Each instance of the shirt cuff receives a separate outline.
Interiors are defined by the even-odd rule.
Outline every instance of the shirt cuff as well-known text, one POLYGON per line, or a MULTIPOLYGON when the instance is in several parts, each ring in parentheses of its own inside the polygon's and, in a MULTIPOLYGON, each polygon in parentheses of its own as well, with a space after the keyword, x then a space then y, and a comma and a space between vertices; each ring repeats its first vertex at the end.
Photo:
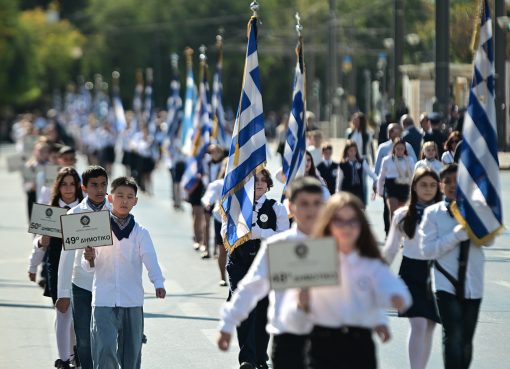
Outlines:
POLYGON ((236 326, 233 322, 229 322, 222 320, 221 320, 219 324, 219 331, 226 333, 231 334, 235 331, 236 326))
POLYGON ((156 289, 161 288, 165 288, 164 285, 164 279, 156 281, 153 284, 156 289))
POLYGON ((37 273, 37 266, 29 266, 28 271, 28 273, 37 273))
POLYGON ((70 298, 71 296, 71 290, 67 289, 61 289, 63 290, 58 290, 58 298, 70 298))

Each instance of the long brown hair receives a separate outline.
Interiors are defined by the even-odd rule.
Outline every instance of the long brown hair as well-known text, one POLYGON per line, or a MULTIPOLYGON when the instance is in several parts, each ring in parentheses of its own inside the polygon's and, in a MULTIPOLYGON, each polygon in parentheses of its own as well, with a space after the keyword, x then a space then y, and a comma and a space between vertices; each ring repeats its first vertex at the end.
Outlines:
POLYGON ((359 154, 359 149, 356 143, 352 140, 348 139, 345 143, 341 160, 342 164, 343 163, 347 162, 348 154, 348 150, 352 147, 356 148, 357 153, 356 154, 356 159, 357 161, 361 161, 361 158, 359 154))
POLYGON ((419 167, 415 172, 413 176, 411 185, 410 190, 410 199, 408 203, 408 209, 404 217, 400 223, 404 232, 410 239, 414 238, 416 230, 418 217, 417 216, 416 205, 418 201, 418 196, 415 188, 418 182, 423 178, 427 176, 431 177, 436 181, 438 185, 436 194, 433 200, 434 203, 441 201, 442 197, 441 191, 439 189, 439 177, 435 171, 427 167, 419 167))
POLYGON ((72 176, 74 180, 75 184, 75 197, 81 202, 83 199, 83 194, 81 188, 81 181, 80 177, 78 173, 74 168, 70 167, 62 167, 59 171, 53 185, 51 192, 51 197, 50 206, 59 206, 59 200, 61 199, 60 190, 63 181, 66 176, 72 176))
POLYGON ((332 218, 333 218, 338 210, 346 206, 350 206, 356 213, 361 225, 359 238, 356 242, 356 247, 360 254, 365 257, 378 259, 382 259, 380 251, 378 247, 376 239, 371 229, 363 209, 363 204, 360 199, 356 196, 346 192, 340 192, 335 194, 329 199, 319 215, 317 222, 312 233, 313 236, 318 238, 327 236, 331 236, 330 227, 332 218))

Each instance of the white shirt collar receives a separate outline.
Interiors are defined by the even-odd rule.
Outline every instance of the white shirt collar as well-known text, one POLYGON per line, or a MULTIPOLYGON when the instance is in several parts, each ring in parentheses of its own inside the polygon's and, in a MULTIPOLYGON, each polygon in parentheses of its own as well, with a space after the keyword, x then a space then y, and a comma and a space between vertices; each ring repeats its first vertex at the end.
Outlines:
POLYGON ((68 204, 67 204, 61 199, 59 199, 59 205, 62 209, 63 208, 66 206, 70 208, 72 208, 78 205, 79 204, 79 200, 77 199, 74 201, 68 204))

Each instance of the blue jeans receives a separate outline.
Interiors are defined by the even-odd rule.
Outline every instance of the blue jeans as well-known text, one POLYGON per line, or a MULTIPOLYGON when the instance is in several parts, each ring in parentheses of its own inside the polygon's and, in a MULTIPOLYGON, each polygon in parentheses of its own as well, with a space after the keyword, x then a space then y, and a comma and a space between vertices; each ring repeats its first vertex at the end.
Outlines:
MULTIPOLYGON (((265 365, 268 359, 267 351, 269 340, 269 336, 266 331, 267 319, 268 298, 266 297, 260 301, 246 319, 237 328, 237 334, 240 351, 238 359, 240 363, 248 362, 256 366, 265 365)), ((260 240, 250 240, 235 249, 227 255, 227 262, 226 269, 228 273, 229 283, 230 288, 229 299, 239 283, 248 271, 260 247, 260 240)))
POLYGON ((140 368, 140 359, 142 343, 143 329, 143 312, 142 307, 92 307, 92 320, 90 324, 93 360, 95 369, 136 369, 140 368))
POLYGON ((75 335, 76 333, 77 350, 82 369, 93 369, 93 366, 91 352, 90 333, 91 311, 92 292, 72 284, 72 306, 75 335))
POLYGON ((440 317, 442 322, 443 342, 443 357, 445 369, 465 369, 469 368, 472 357, 473 348, 472 343, 481 303, 481 299, 467 299, 460 301, 455 295, 442 291, 436 291, 436 300, 440 317))

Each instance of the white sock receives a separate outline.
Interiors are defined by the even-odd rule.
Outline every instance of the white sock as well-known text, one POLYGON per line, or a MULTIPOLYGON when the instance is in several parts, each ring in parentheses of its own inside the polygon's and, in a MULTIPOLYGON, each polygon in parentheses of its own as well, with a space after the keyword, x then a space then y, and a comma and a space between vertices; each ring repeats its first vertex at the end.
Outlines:
POLYGON ((409 318, 411 328, 409 334, 408 348, 410 364, 411 369, 425 369, 430 355, 432 345, 433 331, 436 323, 425 318, 409 318))
POLYGON ((71 337, 72 317, 72 313, 70 308, 64 314, 56 310, 55 329, 57 341, 58 357, 63 361, 67 361, 70 357, 73 352, 70 347, 71 337))

